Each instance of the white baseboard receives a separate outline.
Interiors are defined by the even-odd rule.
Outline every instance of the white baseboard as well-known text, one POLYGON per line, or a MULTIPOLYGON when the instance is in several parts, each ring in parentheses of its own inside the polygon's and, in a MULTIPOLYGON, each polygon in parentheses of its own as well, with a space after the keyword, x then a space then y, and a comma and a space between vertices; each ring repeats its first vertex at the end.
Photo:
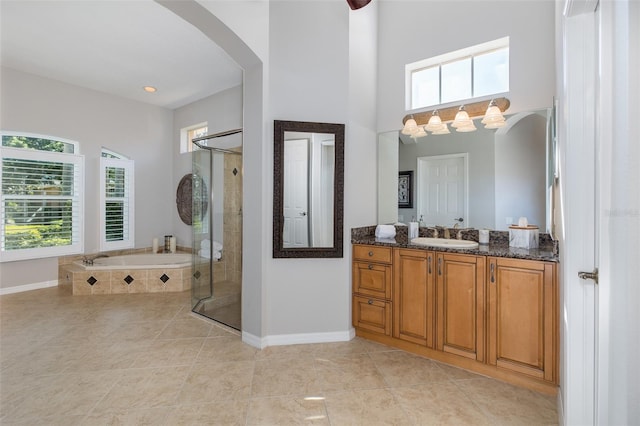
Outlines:
POLYGON ((276 346, 300 344, 338 342, 349 341, 355 337, 355 329, 351 328, 347 331, 334 332, 314 333, 288 334, 266 336, 262 338, 243 331, 242 334, 242 341, 245 343, 260 349, 270 346, 276 346))
POLYGON ((58 280, 51 280, 53 281, 48 281, 37 283, 28 284, 10 287, 4 288, 0 288, 0 295, 4 295, 28 291, 40 289, 54 287, 58 286, 58 280))

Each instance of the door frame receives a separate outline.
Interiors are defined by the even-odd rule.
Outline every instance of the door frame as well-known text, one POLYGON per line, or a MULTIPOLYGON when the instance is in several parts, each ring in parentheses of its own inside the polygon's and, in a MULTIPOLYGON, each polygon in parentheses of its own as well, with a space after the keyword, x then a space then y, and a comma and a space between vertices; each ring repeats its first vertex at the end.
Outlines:
MULTIPOLYGON (((416 170, 417 177, 416 182, 416 219, 419 219, 421 205, 421 199, 420 182, 422 182, 423 174, 425 173, 424 166, 421 167, 421 161, 424 162, 431 160, 444 160, 454 158, 463 158, 463 166, 465 175, 463 180, 464 190, 464 214, 463 228, 467 228, 471 226, 469 223, 469 160, 468 162, 469 153, 455 153, 453 154, 438 155, 417 157, 416 170)), ((435 224, 438 225, 446 226, 446 224, 435 224)))

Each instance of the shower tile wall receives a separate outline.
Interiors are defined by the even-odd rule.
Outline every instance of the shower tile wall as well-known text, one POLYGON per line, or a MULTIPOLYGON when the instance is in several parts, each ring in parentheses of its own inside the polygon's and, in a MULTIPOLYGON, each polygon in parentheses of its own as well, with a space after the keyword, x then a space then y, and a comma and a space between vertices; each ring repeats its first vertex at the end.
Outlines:
POLYGON ((241 283, 242 259, 242 156, 236 155, 225 155, 224 166, 225 181, 224 188, 224 247, 223 256, 226 269, 226 279, 236 283, 241 283))

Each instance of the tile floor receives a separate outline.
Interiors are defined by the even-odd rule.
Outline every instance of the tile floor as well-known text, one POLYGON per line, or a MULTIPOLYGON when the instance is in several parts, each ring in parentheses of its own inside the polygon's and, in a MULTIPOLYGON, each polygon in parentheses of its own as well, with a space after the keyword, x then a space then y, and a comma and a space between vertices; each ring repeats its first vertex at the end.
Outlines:
POLYGON ((188 293, 169 294, 73 296, 66 289, 50 288, 0 297, 0 425, 288 425, 311 424, 337 425, 526 424, 557 424, 555 398, 519 388, 426 359, 357 338, 349 342, 272 347, 260 351, 242 343, 239 337, 218 326, 191 316, 188 293))

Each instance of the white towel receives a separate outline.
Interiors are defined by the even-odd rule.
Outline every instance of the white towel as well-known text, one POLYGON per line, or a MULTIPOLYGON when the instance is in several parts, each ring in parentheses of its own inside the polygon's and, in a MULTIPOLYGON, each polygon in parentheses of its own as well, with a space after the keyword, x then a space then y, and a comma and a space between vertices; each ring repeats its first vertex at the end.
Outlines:
MULTIPOLYGON (((208 239, 204 239, 201 243, 201 249, 206 250, 210 250, 211 242, 212 241, 208 239)), ((214 240, 213 243, 213 250, 216 251, 222 251, 223 247, 222 244, 214 240)))
POLYGON ((375 232, 375 236, 378 238, 394 238, 396 234, 395 226, 393 225, 377 225, 375 232))
MULTIPOLYGON (((206 249, 202 249, 198 251, 198 255, 204 258, 208 259, 212 258, 210 250, 206 249)), ((214 251, 213 255, 213 259, 218 260, 220 260, 222 255, 221 256, 221 251, 214 251)))

